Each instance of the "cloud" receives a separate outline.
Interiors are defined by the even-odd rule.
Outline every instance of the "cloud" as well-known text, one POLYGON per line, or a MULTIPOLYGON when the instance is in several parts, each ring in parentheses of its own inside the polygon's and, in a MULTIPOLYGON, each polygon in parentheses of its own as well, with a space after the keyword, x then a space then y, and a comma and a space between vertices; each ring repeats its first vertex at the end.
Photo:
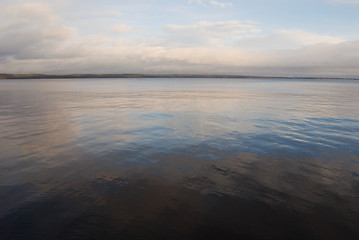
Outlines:
MULTIPOLYGON (((166 25, 163 29, 165 36, 160 36, 154 41, 146 38, 140 39, 133 39, 125 38, 120 35, 108 35, 104 34, 82 35, 72 27, 66 25, 64 20, 47 3, 28 3, 4 8, 0 12, 0 32, 5 33, 0 35, 0 72, 25 73, 127 73, 131 72, 168 73, 211 73, 265 75, 359 75, 359 41, 346 42, 337 37, 318 34, 296 29, 283 29, 267 35, 258 35, 262 32, 258 24, 246 21, 202 21, 188 25, 166 25)), ((130 31, 131 27, 121 24, 113 26, 112 30, 122 33, 130 31)))
POLYGON ((0 12, 1 16, 0 32, 5 33, 0 35, 0 56, 5 57, 3 56, 11 55, 17 58, 22 58, 31 55, 31 56, 38 55, 56 46, 58 43, 63 42, 72 37, 76 34, 76 30, 61 23, 61 19, 47 4, 39 3, 27 3, 22 5, 12 6, 4 9, 0 12))
POLYGON ((301 30, 297 29, 282 29, 284 30, 279 30, 272 34, 265 35, 261 36, 253 36, 247 37, 243 39, 238 42, 238 46, 243 48, 258 49, 293 49, 305 46, 318 44, 325 43, 331 44, 335 44, 345 41, 342 39, 337 37, 322 35, 301 30))
POLYGON ((211 5, 223 8, 232 6, 233 4, 230 2, 224 2, 210 1, 210 3, 211 5))
POLYGON ((75 17, 88 18, 94 19, 99 18, 97 19, 106 18, 117 18, 121 16, 122 15, 120 12, 113 10, 105 11, 101 11, 97 9, 96 11, 94 10, 84 12, 78 13, 80 12, 76 12, 74 15, 75 17))
POLYGON ((187 3, 190 4, 204 5, 205 7, 206 3, 209 3, 211 5, 222 8, 229 7, 233 5, 233 3, 229 2, 222 2, 211 0, 212 1, 196 0, 188 0, 187 3))
POLYGON ((78 55, 67 58, 58 57, 49 59, 20 59, 8 58, 0 64, 0 72, 38 72, 61 73, 87 72, 91 73, 126 73, 130 72, 155 73, 211 73, 265 75, 298 75, 302 76, 315 75, 337 76, 350 75, 358 75, 359 61, 359 41, 336 44, 322 44, 309 46, 297 49, 279 50, 248 50, 236 48, 182 47, 147 46, 143 44, 131 44, 131 42, 115 42, 105 38, 105 42, 93 41, 85 47, 89 50, 85 56, 78 55), (110 45, 110 47, 98 47, 98 44, 110 45))
POLYGON ((181 44, 185 46, 193 46, 201 44, 226 44, 245 34, 253 34, 258 33, 261 31, 256 24, 248 22, 232 21, 209 22, 205 21, 201 21, 192 25, 166 25, 163 30, 168 34, 169 40, 171 43, 181 44))
POLYGON ((333 3, 344 4, 359 4, 359 0, 332 0, 333 3))
POLYGON ((266 57, 267 66, 277 71, 275 72, 283 72, 287 74, 293 73, 299 75, 343 75, 354 75, 359 76, 358 68, 359 66, 359 41, 355 41, 351 42, 344 42, 337 44, 320 44, 303 47, 298 49, 279 51, 280 50, 275 50, 267 52, 266 57))
POLYGON ((203 5, 201 4, 205 3, 201 0, 188 0, 187 3, 190 4, 194 4, 194 3, 199 5, 203 5))
POLYGON ((174 73, 180 72, 185 73, 212 73, 235 74, 270 75, 352 75, 358 74, 357 70, 359 66, 359 42, 336 44, 324 44, 290 50, 264 50, 260 51, 231 48, 191 47, 182 48, 155 46, 151 47, 144 44, 134 44, 130 42, 118 42, 108 39, 102 39, 95 36, 90 36, 85 46, 86 54, 82 55, 76 53, 69 57, 64 57, 54 54, 55 58, 34 58, 20 59, 8 58, 0 64, 0 72, 22 72, 75 73, 79 72, 100 73, 148 72, 159 73, 163 72, 174 73))
POLYGON ((58 57, 49 59, 17 59, 9 58, 2 62, 0 68, 0 72, 21 72, 76 73, 80 72, 99 73, 126 73, 131 72, 176 73, 180 72, 185 73, 211 73, 234 74, 271 75, 299 75, 303 76, 310 75, 353 75, 357 74, 359 56, 354 54, 346 54, 358 52, 359 43, 353 43, 353 46, 346 45, 342 46, 322 46, 318 48, 306 48, 298 50, 276 51, 249 51, 237 49, 183 48, 148 47, 149 46, 140 47, 119 45, 106 49, 92 49, 89 54, 82 56, 73 56, 70 58, 62 58, 58 57))
POLYGON ((132 27, 125 24, 121 24, 113 26, 110 30, 110 32, 123 34, 125 33, 129 33, 133 31, 134 29, 132 27))

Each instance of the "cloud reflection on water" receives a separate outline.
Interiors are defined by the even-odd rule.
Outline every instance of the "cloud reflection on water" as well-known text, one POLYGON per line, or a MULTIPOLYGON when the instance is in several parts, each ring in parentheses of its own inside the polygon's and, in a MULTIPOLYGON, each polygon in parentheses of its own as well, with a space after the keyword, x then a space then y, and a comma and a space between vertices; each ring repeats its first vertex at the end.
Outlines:
POLYGON ((0 83, 0 125, 1 156, 0 195, 0 233, 10 239, 26 236, 37 239, 65 239, 93 237, 139 239, 149 235, 155 238, 199 238, 217 235, 228 239, 237 237, 264 239, 271 235, 283 240, 289 237, 337 239, 345 234, 349 240, 358 235, 359 204, 358 200, 359 188, 358 146, 359 138, 357 82, 248 80, 218 79, 183 79, 179 80, 157 79, 112 79, 108 80, 62 80, 4 81, 0 83))

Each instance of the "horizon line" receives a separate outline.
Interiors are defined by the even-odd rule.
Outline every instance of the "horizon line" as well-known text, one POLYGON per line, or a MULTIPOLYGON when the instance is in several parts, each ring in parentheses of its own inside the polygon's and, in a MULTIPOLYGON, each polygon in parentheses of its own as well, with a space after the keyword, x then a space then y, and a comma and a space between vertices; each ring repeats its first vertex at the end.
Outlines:
POLYGON ((259 76, 255 75, 228 74, 194 74, 190 73, 186 74, 180 73, 162 73, 158 74, 146 73, 104 73, 106 74, 98 73, 82 73, 60 74, 52 74, 34 73, 24 74, 4 73, 0 73, 0 79, 43 79, 80 78, 235 78, 250 78, 269 79, 273 79, 277 78, 282 79, 317 79, 340 80, 359 80, 359 77, 344 77, 322 76, 269 76, 263 75, 259 76))

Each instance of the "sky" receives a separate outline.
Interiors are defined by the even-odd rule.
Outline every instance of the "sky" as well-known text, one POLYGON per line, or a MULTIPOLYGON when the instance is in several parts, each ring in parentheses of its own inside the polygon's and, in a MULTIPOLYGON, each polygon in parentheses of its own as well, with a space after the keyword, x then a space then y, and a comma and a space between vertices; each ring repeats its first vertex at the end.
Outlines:
POLYGON ((359 0, 253 0, 249 1, 235 0, 110 0, 36 0, 0 0, 0 73, 39 73, 58 74, 81 73, 136 73, 233 74, 283 76, 359 76, 359 0))

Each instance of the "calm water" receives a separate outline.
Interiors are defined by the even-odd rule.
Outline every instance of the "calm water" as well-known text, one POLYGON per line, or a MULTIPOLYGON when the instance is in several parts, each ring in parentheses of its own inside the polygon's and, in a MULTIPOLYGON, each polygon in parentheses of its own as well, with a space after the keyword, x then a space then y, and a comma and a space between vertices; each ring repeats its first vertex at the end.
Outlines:
POLYGON ((1 80, 0 86, 0 239, 263 239, 359 239, 359 81, 331 81, 224 79, 77 79, 71 80, 1 80))

